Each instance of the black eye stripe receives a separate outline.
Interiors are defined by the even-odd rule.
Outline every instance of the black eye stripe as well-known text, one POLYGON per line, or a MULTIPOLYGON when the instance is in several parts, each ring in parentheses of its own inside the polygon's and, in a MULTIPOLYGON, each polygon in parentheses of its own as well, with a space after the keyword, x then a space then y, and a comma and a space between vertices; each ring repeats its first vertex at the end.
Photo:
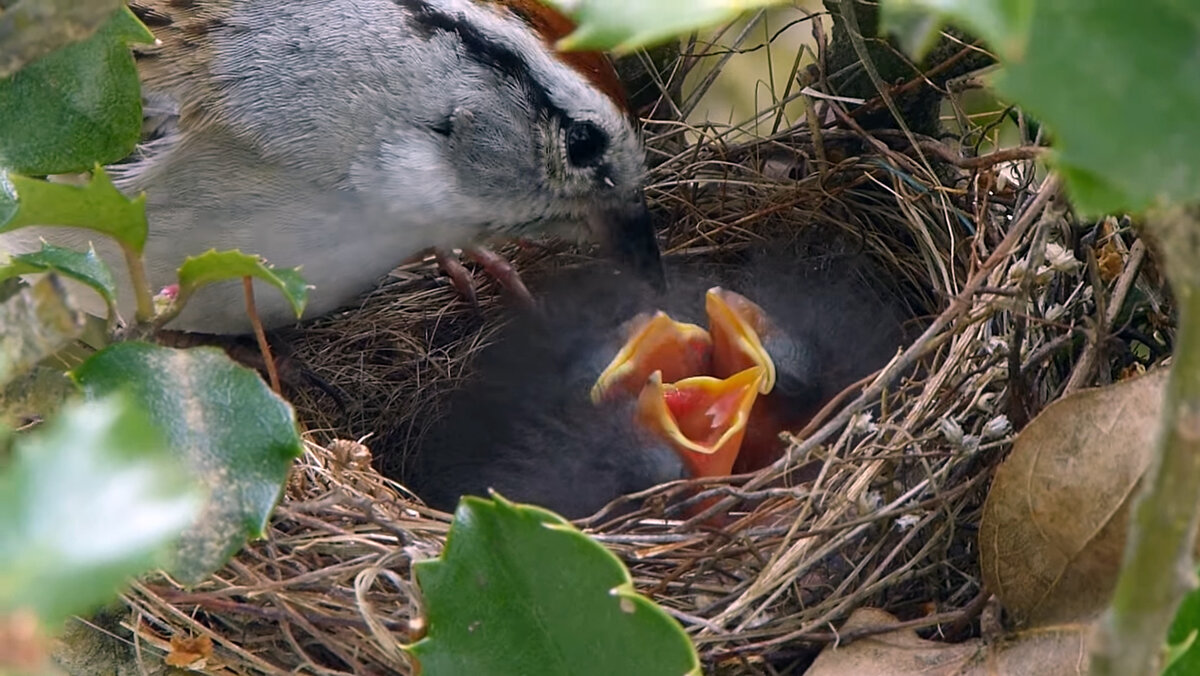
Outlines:
MULTIPOLYGON (((567 112, 552 101, 551 91, 545 83, 538 81, 525 58, 509 46, 498 41, 481 31, 469 22, 464 15, 440 10, 431 5, 428 0, 393 0, 395 4, 407 11, 412 26, 419 35, 428 38, 436 34, 449 34, 457 38, 465 56, 499 73, 516 84, 528 98, 534 115, 543 121, 557 120, 565 131, 565 148, 568 162, 575 167, 603 167, 603 160, 612 142, 607 133, 592 122, 572 120, 567 112)), ((432 132, 445 136, 453 133, 453 127, 435 122, 429 126, 432 132)))
POLYGON ((438 32, 457 36, 465 55, 478 63, 495 70, 521 85, 536 111, 549 118, 566 116, 565 111, 552 103, 550 93, 546 86, 537 80, 524 58, 508 46, 493 40, 467 21, 464 16, 442 12, 430 5, 424 0, 392 0, 399 6, 408 10, 415 29, 426 38, 438 32))
POLYGON ((569 124, 566 130, 566 150, 569 163, 576 167, 584 167, 597 165, 607 150, 609 141, 607 134, 593 123, 586 121, 577 121, 569 124))

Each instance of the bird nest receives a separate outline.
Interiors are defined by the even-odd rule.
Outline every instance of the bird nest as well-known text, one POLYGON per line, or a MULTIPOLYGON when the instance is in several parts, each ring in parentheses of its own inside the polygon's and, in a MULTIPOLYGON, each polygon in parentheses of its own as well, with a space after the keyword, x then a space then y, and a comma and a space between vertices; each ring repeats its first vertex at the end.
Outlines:
MULTIPOLYGON (((786 458, 753 475, 670 483, 638 494, 638 510, 609 509, 578 523, 625 562, 639 588, 685 626, 710 671, 790 673, 839 636, 837 626, 856 606, 881 606, 909 626, 952 641, 976 634, 984 599, 975 542, 982 501, 993 469, 1027 419, 1066 391, 1102 381, 1138 364, 1130 350, 1108 350, 1094 337, 1138 325, 1122 308, 1138 280, 1140 316, 1165 312, 1160 284, 1138 270, 1146 252, 1124 223, 1079 224, 1056 199, 1056 183, 1036 175, 1030 152, 975 158, 969 144, 862 128, 843 114, 827 125, 802 125, 757 138, 731 127, 685 125, 675 116, 646 126, 653 167, 648 196, 661 221, 667 260, 702 258, 801 232, 843 233, 879 262, 914 306, 926 309, 927 329, 876 375, 848 389, 791 438, 786 458), (731 515, 719 525, 705 517, 719 511, 731 515)), ((375 470, 372 462, 396 463, 421 437, 507 315, 501 293, 480 274, 480 308, 466 304, 428 262, 400 268, 358 306, 282 337, 295 358, 341 394, 302 390, 293 397, 310 437, 264 540, 252 543, 212 579, 187 590, 160 579, 138 583, 126 596, 123 623, 141 652, 185 653, 190 640, 213 642, 206 669, 215 673, 413 673, 402 646, 420 633, 421 597, 413 582, 412 563, 439 554, 451 520, 375 470)), ((588 258, 566 245, 520 244, 506 251, 535 289, 540 278, 588 258)))

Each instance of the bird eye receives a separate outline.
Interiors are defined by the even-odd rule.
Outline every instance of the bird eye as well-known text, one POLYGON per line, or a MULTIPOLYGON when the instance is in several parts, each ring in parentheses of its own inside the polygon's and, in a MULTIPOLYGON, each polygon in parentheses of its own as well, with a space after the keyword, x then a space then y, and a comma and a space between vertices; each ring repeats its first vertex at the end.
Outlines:
POLYGON ((451 136, 453 129, 453 120, 451 116, 447 116, 428 126, 435 133, 441 136, 446 137, 451 136))
POLYGON ((584 121, 571 123, 566 132, 566 143, 567 157, 570 164, 576 167, 592 166, 597 163, 607 149, 608 139, 604 131, 591 122, 584 121))

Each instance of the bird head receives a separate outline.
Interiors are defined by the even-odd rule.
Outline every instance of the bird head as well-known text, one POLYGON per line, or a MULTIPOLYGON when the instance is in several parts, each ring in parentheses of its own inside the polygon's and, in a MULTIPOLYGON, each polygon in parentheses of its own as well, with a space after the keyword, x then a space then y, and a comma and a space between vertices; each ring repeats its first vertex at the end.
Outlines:
POLYGON ((427 208, 431 218, 476 229, 485 237, 509 238, 548 234, 598 243, 615 257, 661 285, 662 269, 652 221, 644 199, 645 157, 638 130, 612 65, 601 53, 559 53, 553 43, 571 29, 570 21, 540 2, 468 0, 397 0, 413 35, 425 44, 414 44, 423 68, 404 77, 426 80, 409 89, 422 92, 423 100, 404 104, 412 111, 397 123, 382 151, 384 174, 405 178, 404 184, 387 186, 407 208, 427 208), (414 174, 429 180, 412 181, 414 174))

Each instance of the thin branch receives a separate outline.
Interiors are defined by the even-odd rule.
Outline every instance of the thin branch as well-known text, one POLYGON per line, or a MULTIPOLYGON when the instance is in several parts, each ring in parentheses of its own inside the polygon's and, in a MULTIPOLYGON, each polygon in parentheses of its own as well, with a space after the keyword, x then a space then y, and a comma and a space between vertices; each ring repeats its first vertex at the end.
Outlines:
POLYGON ((934 154, 937 158, 962 169, 969 170, 986 169, 1001 163, 1039 159, 1047 152, 1047 148, 1036 146, 1025 146, 1001 149, 987 154, 975 157, 964 157, 941 143, 933 142, 920 142, 919 147, 934 154))
MULTIPOLYGON (((894 99, 909 93, 925 85, 937 89, 931 79, 950 69, 970 54, 977 53, 977 48, 973 46, 966 46, 957 52, 926 71, 899 85, 887 89, 887 96, 894 99)), ((881 94, 852 111, 851 114, 855 119, 874 112, 886 106, 886 98, 881 94)))
MULTIPOLYGON (((1108 336, 1117 319, 1131 288, 1136 280, 1147 251, 1144 241, 1139 238, 1130 249, 1127 262, 1110 298, 1100 323, 1095 329, 1084 351, 1080 357, 1064 389, 1064 395, 1086 386, 1091 382, 1100 348, 1108 336)), ((1097 300, 1102 290, 1096 288, 1097 300)))
MULTIPOLYGON (((164 601, 175 606, 193 606, 217 613, 226 613, 244 615, 272 622, 282 622, 301 615, 309 624, 326 627, 347 627, 365 631, 369 629, 369 624, 360 618, 342 617, 312 613, 297 613, 279 609, 224 599, 208 594, 175 591, 167 588, 155 587, 152 591, 164 601)), ((399 632, 407 632, 409 628, 407 621, 389 620, 376 620, 382 622, 391 630, 399 632)))
POLYGON ((281 384, 276 364, 271 351, 269 343, 266 337, 264 328, 256 308, 253 286, 253 279, 248 276, 242 278, 247 314, 250 319, 255 337, 268 374, 270 386, 275 393, 282 396, 281 384))
POLYGON ((853 5, 853 0, 839 0, 839 10, 846 27, 846 34, 866 73, 898 126, 904 133, 917 154, 923 168, 928 172, 928 176, 935 179, 937 175, 922 150, 913 133, 905 121, 889 92, 889 88, 880 75, 871 57, 862 34, 853 5))
POLYGON ((695 87, 686 101, 680 106, 681 114, 681 119, 687 119, 694 111, 723 70, 723 65, 739 52, 735 49, 746 41, 752 31, 756 29, 765 15, 765 10, 759 10, 747 20, 741 31, 731 44, 731 49, 724 53, 719 63, 713 67, 695 87))

